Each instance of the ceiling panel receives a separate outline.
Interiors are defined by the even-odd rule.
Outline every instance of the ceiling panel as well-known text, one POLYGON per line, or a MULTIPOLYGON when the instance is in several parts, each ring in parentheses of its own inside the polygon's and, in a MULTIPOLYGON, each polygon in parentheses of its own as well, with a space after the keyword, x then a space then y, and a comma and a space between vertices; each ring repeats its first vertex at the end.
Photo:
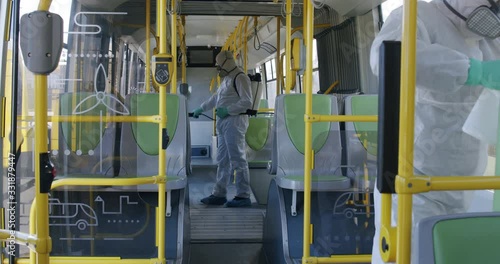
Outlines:
POLYGON ((185 29, 186 31, 186 42, 187 46, 222 46, 228 37, 236 28, 242 17, 237 17, 233 16, 229 17, 217 16, 187 16, 185 29))

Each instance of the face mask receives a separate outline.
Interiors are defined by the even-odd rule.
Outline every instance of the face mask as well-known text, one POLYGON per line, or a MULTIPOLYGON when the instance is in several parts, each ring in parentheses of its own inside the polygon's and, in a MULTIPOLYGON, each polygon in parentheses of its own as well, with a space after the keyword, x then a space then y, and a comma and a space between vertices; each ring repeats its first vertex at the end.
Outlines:
POLYGON ((224 69, 223 68, 224 64, 226 63, 227 59, 225 59, 223 63, 220 65, 216 65, 216 68, 218 72, 218 74, 221 78, 226 76, 230 73, 228 72, 224 69))
POLYGON ((461 19, 465 21, 468 29, 473 32, 481 36, 493 39, 500 37, 500 7, 498 3, 493 0, 488 0, 492 7, 484 6, 480 6, 473 10, 470 15, 466 17, 461 14, 450 5, 447 0, 443 0, 446 7, 461 19))

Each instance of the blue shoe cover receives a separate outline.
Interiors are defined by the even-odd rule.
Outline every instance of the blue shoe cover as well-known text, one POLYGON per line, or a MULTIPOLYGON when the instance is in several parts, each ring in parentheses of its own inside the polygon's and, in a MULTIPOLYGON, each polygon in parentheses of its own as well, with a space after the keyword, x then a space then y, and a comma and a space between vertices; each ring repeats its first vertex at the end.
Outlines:
POLYGON ((250 198, 245 198, 235 197, 234 199, 226 203, 226 206, 229 207, 247 207, 251 206, 251 202, 250 198))
POLYGON ((227 201, 228 200, 224 197, 219 197, 212 195, 209 196, 202 199, 201 200, 202 203, 208 205, 222 205, 226 203, 227 201))

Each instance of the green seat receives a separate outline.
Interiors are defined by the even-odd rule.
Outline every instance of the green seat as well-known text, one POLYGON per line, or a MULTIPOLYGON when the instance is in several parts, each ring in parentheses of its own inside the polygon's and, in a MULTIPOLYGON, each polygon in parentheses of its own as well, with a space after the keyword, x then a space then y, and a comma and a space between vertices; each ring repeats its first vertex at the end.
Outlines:
MULTIPOLYGON (((292 95, 279 95, 276 101, 276 112, 275 127, 273 131, 276 141, 273 147, 273 159, 270 168, 271 173, 277 173, 276 181, 279 186, 283 188, 295 190, 303 190, 304 186, 305 121, 304 123, 305 105, 305 95, 301 94, 294 94, 292 95)), ((312 124, 312 147, 314 154, 314 168, 312 172, 313 183, 312 188, 316 191, 326 191, 343 190, 348 188, 352 185, 349 179, 341 175, 341 170, 339 170, 341 162, 341 145, 339 124, 336 122, 322 122, 312 124)), ((312 95, 313 114, 326 115, 334 115, 338 113, 337 102, 337 98, 329 95, 312 95)))
MULTIPOLYGON (((123 173, 121 175, 126 177, 131 176, 136 177, 158 175, 159 148, 160 142, 159 125, 154 123, 140 122, 142 123, 132 123, 128 122, 123 124, 121 136, 121 156, 124 161, 121 165, 123 173)), ((188 148, 190 148, 189 133, 189 124, 187 120, 186 97, 174 94, 166 94, 166 106, 167 122, 166 126, 169 139, 167 147, 165 160, 166 168, 165 172, 168 178, 167 189, 179 189, 184 188, 187 182, 187 177, 189 164, 188 159, 188 148)), ((126 97, 126 103, 130 110, 131 116, 153 116, 159 114, 159 94, 155 93, 150 93, 146 94, 131 94, 126 97)), ((156 191, 156 186, 143 185, 137 188, 146 191, 156 191)))
MULTIPOLYGON (((345 150, 347 159, 346 165, 348 166, 347 175, 353 179, 355 186, 359 189, 363 190, 367 187, 373 189, 375 184, 377 169, 376 159, 377 155, 378 132, 378 126, 377 122, 346 122, 346 146, 345 150), (366 178, 369 182, 369 186, 364 186, 367 185, 366 178)), ((368 116, 373 116, 378 114, 378 95, 354 95, 345 98, 345 115, 368 116)))
POLYGON ((270 123, 271 122, 270 118, 262 117, 257 117, 253 118, 249 118, 249 125, 245 137, 247 145, 254 151, 259 151, 263 149, 267 142, 269 137, 270 123))
POLYGON ((259 105, 259 109, 265 109, 269 108, 268 101, 267 99, 261 99, 259 105))
MULTIPOLYGON (((377 156, 377 141, 378 143, 377 132, 378 124, 375 122, 354 122, 354 127, 359 136, 359 141, 370 155, 377 156)), ((351 115, 378 115, 378 96, 374 95, 367 95, 365 96, 353 96, 351 99, 351 115)))
POLYGON ((57 140, 58 146, 51 145, 51 152, 58 160, 55 162, 58 173, 58 177, 86 177, 90 174, 96 177, 107 177, 116 176, 119 172, 113 170, 113 165, 115 141, 115 130, 116 126, 114 123, 98 122, 79 122, 77 118, 88 116, 102 116, 103 121, 108 114, 114 114, 113 110, 115 110, 119 108, 116 98, 111 98, 111 95, 106 95, 100 100, 95 93, 89 92, 81 92, 77 93, 65 93, 59 95, 58 107, 59 113, 55 114, 62 116, 72 116, 76 117, 76 121, 72 122, 59 122, 57 126, 54 122, 52 129, 52 141, 57 140))
MULTIPOLYGON (((84 154, 88 154, 88 152, 94 150, 99 144, 104 132, 105 122, 60 122, 61 131, 61 135, 64 139, 65 143, 69 150, 75 152, 79 150, 84 154)), ((60 104, 60 116, 72 116, 75 109, 85 113, 82 113, 75 116, 107 116, 107 109, 105 105, 98 102, 97 98, 94 95, 94 93, 83 92, 81 93, 69 93, 61 94, 59 102, 60 104)))
MULTIPOLYGON (((159 131, 158 124, 148 123, 133 123, 132 126, 134 137, 138 146, 147 154, 156 156, 159 152, 159 131)), ((145 116, 158 115, 159 101, 157 94, 142 94, 139 96, 133 96, 130 100, 130 108, 132 116, 145 116)), ((179 97, 175 96, 167 96, 166 104, 167 108, 167 131, 170 138, 174 138, 177 126, 179 113, 179 97)))
MULTIPOLYGON (((291 96, 285 98, 284 107, 286 129, 291 140, 297 151, 304 155, 305 152, 305 124, 304 120, 305 108, 305 96, 291 96)), ((329 133, 330 127, 330 123, 326 122, 312 124, 312 143, 314 152, 319 152, 325 143, 329 133)), ((313 107, 312 111, 314 114, 325 115, 330 115, 332 108, 331 99, 327 96, 322 96, 314 95, 312 102, 313 107)))
POLYGON ((464 214, 437 216, 424 219, 417 225, 417 247, 416 251, 418 263, 433 264, 461 264, 480 263, 489 264, 500 263, 500 213, 469 213, 464 214))

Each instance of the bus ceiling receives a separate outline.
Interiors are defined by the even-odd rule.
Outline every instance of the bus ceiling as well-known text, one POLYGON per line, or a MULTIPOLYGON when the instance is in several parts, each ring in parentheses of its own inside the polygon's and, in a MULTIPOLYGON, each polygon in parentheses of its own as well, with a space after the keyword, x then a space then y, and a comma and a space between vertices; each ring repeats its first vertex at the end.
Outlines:
MULTIPOLYGON (((195 1, 186 0, 182 1, 178 1, 178 15, 202 15, 225 16, 283 16, 282 8, 283 2, 276 3, 272 1, 259 0, 241 1, 195 1)), ((337 11, 342 16, 350 17, 364 14, 387 0, 319 0, 315 5, 319 6, 326 5, 337 11)), ((123 11, 126 10, 132 13, 142 12, 145 0, 109 0, 105 1, 85 0, 77 0, 83 5, 90 8, 95 8, 109 10, 114 10, 118 8, 123 11)), ((302 7, 302 1, 294 1, 293 9, 293 14, 301 13, 302 7)), ((156 0, 151 0, 152 7, 156 6, 156 0)), ((156 12, 153 7, 152 12, 156 12)))

